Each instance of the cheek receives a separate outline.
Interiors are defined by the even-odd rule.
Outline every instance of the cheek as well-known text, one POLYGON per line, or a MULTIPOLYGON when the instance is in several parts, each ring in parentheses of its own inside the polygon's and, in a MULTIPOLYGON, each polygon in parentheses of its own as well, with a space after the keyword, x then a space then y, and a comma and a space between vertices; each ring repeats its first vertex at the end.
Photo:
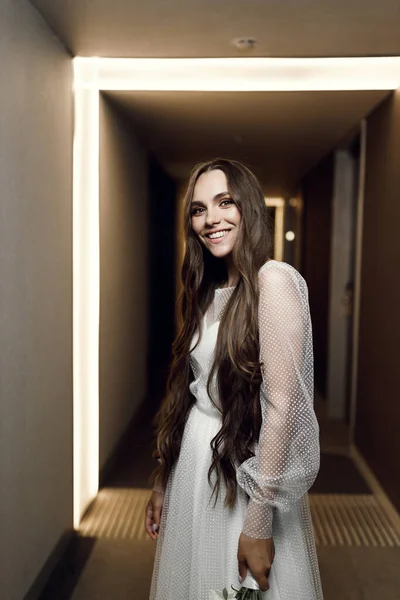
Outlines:
POLYGON ((198 236, 201 231, 201 225, 199 222, 199 218, 192 218, 191 223, 193 232, 198 236))
POLYGON ((229 215, 227 215, 227 218, 237 225, 240 223, 241 219, 241 215, 237 207, 235 206, 229 211, 229 215))

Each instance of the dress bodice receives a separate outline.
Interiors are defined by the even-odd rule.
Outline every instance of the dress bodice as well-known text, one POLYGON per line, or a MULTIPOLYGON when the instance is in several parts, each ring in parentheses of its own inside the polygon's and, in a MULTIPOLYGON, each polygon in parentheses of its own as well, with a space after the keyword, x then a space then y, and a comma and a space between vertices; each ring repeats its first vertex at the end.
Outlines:
MULTIPOLYGON (((195 396, 197 408, 203 412, 215 418, 220 418, 220 412, 211 400, 207 391, 207 382, 214 358, 220 320, 224 309, 235 287, 229 287, 227 288, 217 288, 214 294, 214 298, 203 317, 201 322, 202 334, 200 342, 196 348, 194 346, 198 339, 198 331, 195 332, 191 342, 191 348, 194 348, 191 352, 190 357, 190 364, 193 372, 194 378, 189 387, 191 393, 195 396)), ((215 404, 219 406, 218 392, 216 374, 214 374, 210 390, 215 404)))

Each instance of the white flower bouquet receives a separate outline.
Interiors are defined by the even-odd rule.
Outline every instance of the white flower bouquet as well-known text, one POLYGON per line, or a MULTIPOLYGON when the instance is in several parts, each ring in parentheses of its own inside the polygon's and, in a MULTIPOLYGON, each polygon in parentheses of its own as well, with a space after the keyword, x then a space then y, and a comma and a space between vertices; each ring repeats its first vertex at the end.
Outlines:
POLYGON ((256 581, 249 570, 246 577, 243 581, 239 590, 237 590, 231 586, 233 591, 229 593, 226 587, 221 592, 219 591, 211 590, 209 600, 234 600, 232 599, 241 600, 263 600, 263 595, 256 581))

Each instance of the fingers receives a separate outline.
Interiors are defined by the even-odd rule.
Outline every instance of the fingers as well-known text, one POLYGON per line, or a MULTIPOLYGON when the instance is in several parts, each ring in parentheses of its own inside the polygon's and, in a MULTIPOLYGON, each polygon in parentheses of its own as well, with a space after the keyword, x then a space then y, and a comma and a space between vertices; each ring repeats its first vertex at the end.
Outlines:
POLYGON ((255 573, 252 571, 253 576, 256 580, 259 586, 261 591, 267 591, 269 588, 269 579, 268 581, 270 569, 267 570, 269 571, 263 572, 255 572, 255 573))
POLYGON ((157 538, 156 534, 153 530, 154 519, 153 516, 153 506, 151 501, 149 501, 146 507, 145 512, 145 527, 146 531, 151 538, 155 540, 157 538))
POLYGON ((158 532, 160 525, 161 516, 163 503, 163 494, 153 491, 152 495, 146 507, 145 512, 145 527, 146 531, 151 538, 155 540, 158 538, 158 532))
POLYGON ((247 574, 247 565, 246 561, 242 560, 238 560, 239 577, 240 579, 239 580, 240 582, 245 579, 245 578, 247 574))
POLYGON ((247 565, 247 562, 243 560, 238 560, 239 576, 239 582, 241 583, 246 577, 248 568, 259 586, 260 590, 265 591, 269 590, 269 582, 268 578, 269 578, 270 569, 264 570, 251 569, 251 567, 247 565))
MULTIPOLYGON (((161 514, 162 509, 162 505, 156 505, 158 506, 153 506, 153 523, 156 527, 157 526, 157 533, 158 531, 160 526, 161 514)), ((155 527, 153 528, 154 530, 155 528, 155 527)), ((157 535, 158 537, 158 532, 157 535)))
POLYGON ((161 511, 159 508, 157 511, 157 517, 155 516, 156 512, 154 505, 151 500, 150 500, 146 507, 145 516, 145 528, 147 533, 153 540, 157 540, 158 536, 158 531, 160 524, 160 519, 161 511))

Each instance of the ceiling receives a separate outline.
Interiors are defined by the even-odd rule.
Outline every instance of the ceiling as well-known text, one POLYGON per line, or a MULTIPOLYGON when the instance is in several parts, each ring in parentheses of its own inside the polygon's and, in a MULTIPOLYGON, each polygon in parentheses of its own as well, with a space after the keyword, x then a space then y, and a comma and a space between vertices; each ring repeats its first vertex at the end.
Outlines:
POLYGON ((290 57, 400 55, 400 0, 190 0, 149 0, 138 2, 131 0, 31 0, 58 34, 74 55, 114 57, 225 57, 236 56, 240 53, 230 44, 232 39, 243 36, 254 36, 260 43, 251 54, 258 56, 290 57))
POLYGON ((107 97, 129 117, 140 139, 157 157, 171 175, 177 177, 185 177, 196 162, 218 156, 224 156, 241 160, 252 167, 264 184, 267 194, 293 193, 298 179, 317 163, 319 159, 340 143, 350 131, 387 93, 381 91, 357 92, 239 92, 232 93, 216 92, 107 92, 107 97))
MULTIPOLYGON (((128 0, 29 0, 41 13, 72 55, 114 57, 233 57, 242 55, 231 43, 232 39, 244 36, 255 37, 259 43, 247 56, 291 57, 360 56, 400 55, 400 0, 225 0, 147 0, 143 2, 128 0)), ((118 92, 107 95, 130 116, 143 143, 153 151, 171 175, 184 177, 195 162, 218 155, 228 156, 247 162, 266 184, 267 192, 273 194, 293 190, 296 181, 324 155, 339 144, 352 128, 386 96, 385 92, 196 93, 180 92, 118 92)))

